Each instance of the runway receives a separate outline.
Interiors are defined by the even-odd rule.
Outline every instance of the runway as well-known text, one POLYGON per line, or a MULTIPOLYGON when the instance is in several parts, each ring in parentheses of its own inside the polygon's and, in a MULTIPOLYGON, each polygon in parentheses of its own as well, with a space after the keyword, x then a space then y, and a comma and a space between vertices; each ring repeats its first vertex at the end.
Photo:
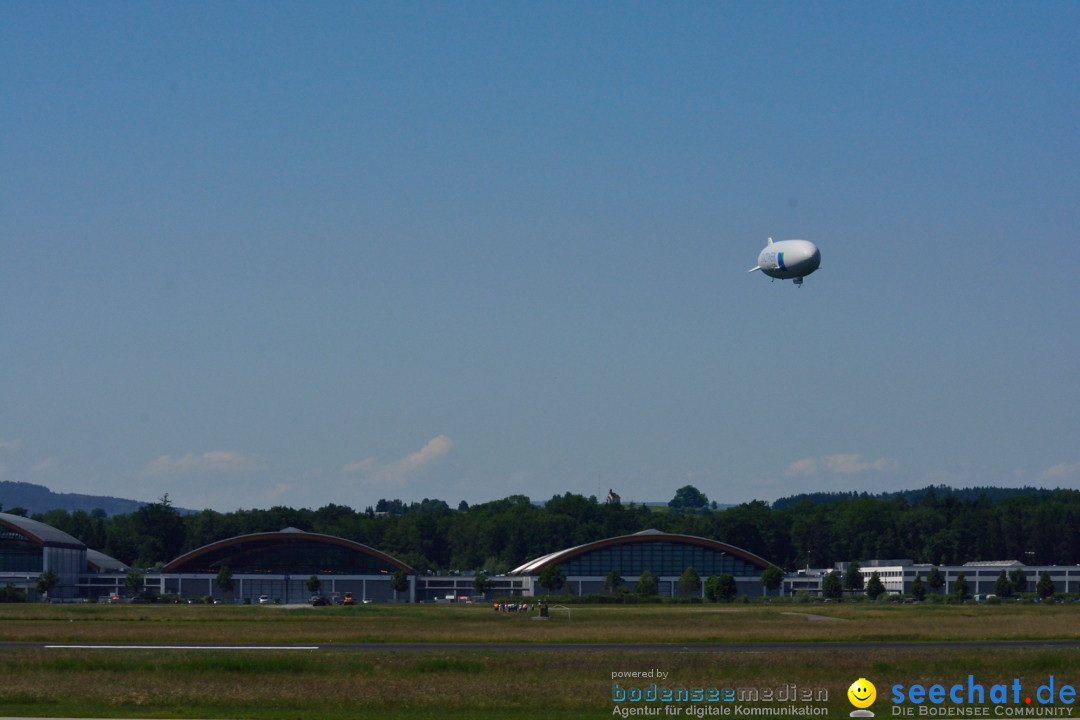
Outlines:
POLYGON ((949 651, 1040 649, 1080 649, 1080 638, 1053 640, 986 641, 882 641, 727 643, 391 643, 266 644, 152 643, 107 643, 1 642, 0 649, 166 651, 301 652, 450 652, 457 653, 480 652, 543 652, 548 653, 571 652, 685 653, 763 653, 881 651, 949 651))

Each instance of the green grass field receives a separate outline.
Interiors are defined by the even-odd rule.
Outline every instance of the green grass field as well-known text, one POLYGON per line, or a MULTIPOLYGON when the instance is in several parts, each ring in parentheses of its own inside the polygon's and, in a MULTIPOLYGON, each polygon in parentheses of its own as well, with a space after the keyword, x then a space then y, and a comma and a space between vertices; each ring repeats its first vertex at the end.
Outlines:
MULTIPOLYGON (((317 651, 68 650, 7 647, 0 650, 0 716, 187 718, 551 718, 612 717, 612 673, 653 670, 669 673, 665 680, 616 680, 625 684, 718 688, 813 688, 827 691, 829 715, 848 717, 847 686, 862 676, 877 683, 880 696, 893 684, 959 682, 972 673, 988 685, 1018 679, 1034 688, 1053 675, 1059 683, 1080 684, 1080 660, 1076 648, 967 650, 824 650, 789 652, 719 652, 694 649, 700 643, 785 641, 960 640, 1068 639, 1080 636, 1079 606, 880 606, 874 605, 578 606, 543 623, 522 615, 494 613, 488 606, 370 605, 351 608, 293 608, 246 606, 190 606, 0 605, 0 642, 303 644, 423 642, 431 647, 423 651, 317 651), (684 652, 632 651, 447 651, 438 644, 445 643, 676 643, 686 646, 684 652)), ((689 705, 675 706, 686 718, 689 705)))

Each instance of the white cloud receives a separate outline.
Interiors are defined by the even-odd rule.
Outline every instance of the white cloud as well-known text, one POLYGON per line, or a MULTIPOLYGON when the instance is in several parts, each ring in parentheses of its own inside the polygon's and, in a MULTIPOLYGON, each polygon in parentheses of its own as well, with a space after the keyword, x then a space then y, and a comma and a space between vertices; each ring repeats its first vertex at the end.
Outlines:
POLYGON ((54 458, 49 458, 37 463, 31 467, 31 472, 36 473, 47 473, 52 471, 58 466, 58 461, 54 458))
POLYGON ((0 451, 4 451, 15 452, 19 450, 21 446, 21 440, 18 439, 14 440, 6 440, 0 437, 0 451))
POLYGON ((872 461, 864 460, 862 456, 857 454, 837 454, 820 458, 807 458, 791 463, 785 471, 785 475, 814 475, 824 472, 843 475, 861 473, 869 471, 882 472, 892 472, 898 469, 897 460, 882 458, 872 461))
POLYGON ((242 472, 257 469, 263 465, 257 458, 239 453, 223 451, 214 451, 197 456, 190 453, 180 458, 164 455, 146 465, 143 469, 143 474, 157 477, 183 475, 198 473, 242 472))
POLYGON ((787 475, 812 475, 817 473, 818 467, 818 460, 815 458, 806 458, 790 464, 784 473, 787 475))
POLYGON ((262 492, 261 498, 264 505, 273 505, 278 503, 282 497, 287 496, 290 492, 294 490, 294 485, 284 482, 278 482, 270 488, 262 492))
POLYGON ((450 438, 444 435, 439 435, 431 440, 421 449, 389 464, 384 464, 373 458, 348 463, 342 470, 349 474, 359 474, 365 481, 383 484, 402 484, 423 471, 437 465, 447 457, 454 448, 454 444, 450 438))
POLYGON ((355 461, 346 465, 342 470, 347 473, 367 472, 377 467, 378 465, 377 461, 373 458, 369 458, 361 461, 355 461))
POLYGON ((1080 478, 1080 462, 1071 464, 1061 463, 1049 468, 1044 471, 1040 477, 1044 480, 1062 480, 1080 478))

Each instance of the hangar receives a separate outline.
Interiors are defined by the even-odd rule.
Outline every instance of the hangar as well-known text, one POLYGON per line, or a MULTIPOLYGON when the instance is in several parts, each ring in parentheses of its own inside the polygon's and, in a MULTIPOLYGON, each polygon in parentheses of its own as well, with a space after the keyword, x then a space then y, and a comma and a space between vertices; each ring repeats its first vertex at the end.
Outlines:
POLYGON ((729 574, 735 578, 740 594, 762 594, 760 575, 771 564, 757 555, 725 543, 702 537, 665 533, 653 528, 633 534, 605 539, 554 552, 525 563, 511 572, 512 576, 527 576, 532 579, 526 594, 542 595, 548 592, 538 584, 539 576, 548 566, 560 566, 568 584, 578 595, 604 592, 605 577, 613 570, 619 573, 627 587, 632 587, 644 571, 649 570, 657 576, 659 593, 663 597, 675 597, 676 582, 687 568, 693 567, 703 581, 708 577, 729 574))
POLYGON ((323 583, 321 592, 331 598, 340 597, 350 591, 356 599, 379 601, 411 599, 415 591, 416 571, 392 556, 360 543, 339 537, 307 532, 292 527, 276 532, 264 532, 228 538, 199 548, 177 558, 163 567, 160 574, 146 579, 147 585, 156 585, 157 592, 189 597, 214 595, 247 602, 264 595, 283 602, 305 602, 312 595, 305 584, 313 574, 323 583), (228 567, 234 582, 234 589, 227 593, 216 587, 215 580, 223 567, 228 567), (409 576, 409 590, 399 593, 391 587, 392 576, 399 571, 409 576))
POLYGON ((117 573, 126 573, 128 569, 124 564, 102 553, 89 549, 78 539, 52 526, 18 515, 0 512, 0 583, 24 590, 31 599, 36 597, 35 585, 41 574, 51 570, 57 575, 57 583, 50 595, 50 599, 71 599, 97 594, 107 595, 116 591, 122 584, 123 574, 117 579, 117 573))
MULTIPOLYGON (((261 532, 224 539, 193 550, 144 576, 145 586, 157 592, 189 598, 211 596, 235 602, 252 602, 264 595, 279 602, 305 602, 312 595, 306 585, 311 575, 320 578, 322 594, 339 599, 349 592, 359 601, 443 601, 474 597, 474 575, 419 575, 415 569, 384 552, 345 538, 306 532, 292 527, 276 532, 261 532), (221 569, 227 567, 234 583, 227 592, 215 584, 221 569), (408 576, 408 588, 395 592, 390 583, 396 572, 408 576)), ((635 534, 604 539, 550 553, 527 562, 506 575, 494 577, 490 596, 538 596, 550 593, 539 584, 539 576, 549 565, 562 567, 568 590, 576 594, 602 593, 608 572, 616 570, 631 589, 646 569, 656 574, 661 597, 675 597, 677 580, 688 567, 693 567, 703 579, 728 573, 736 578, 740 594, 761 594, 760 574, 770 563, 750 552, 712 539, 647 530, 635 534)), ((51 597, 68 600, 110 597, 122 591, 130 568, 112 558, 88 548, 77 539, 49 525, 19 516, 0 513, 0 581, 24 589, 33 600, 36 580, 45 570, 54 570, 60 579, 51 597)))

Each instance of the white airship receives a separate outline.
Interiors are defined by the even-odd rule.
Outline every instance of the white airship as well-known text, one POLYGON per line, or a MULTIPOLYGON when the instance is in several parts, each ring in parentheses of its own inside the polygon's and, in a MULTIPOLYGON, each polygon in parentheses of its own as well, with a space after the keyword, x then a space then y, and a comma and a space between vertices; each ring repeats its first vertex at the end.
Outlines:
POLYGON ((810 241, 797 239, 775 242, 768 237, 768 245, 759 253, 758 264, 748 272, 760 271, 774 279, 792 279, 795 285, 801 286, 804 277, 819 269, 821 257, 819 249, 810 241))

